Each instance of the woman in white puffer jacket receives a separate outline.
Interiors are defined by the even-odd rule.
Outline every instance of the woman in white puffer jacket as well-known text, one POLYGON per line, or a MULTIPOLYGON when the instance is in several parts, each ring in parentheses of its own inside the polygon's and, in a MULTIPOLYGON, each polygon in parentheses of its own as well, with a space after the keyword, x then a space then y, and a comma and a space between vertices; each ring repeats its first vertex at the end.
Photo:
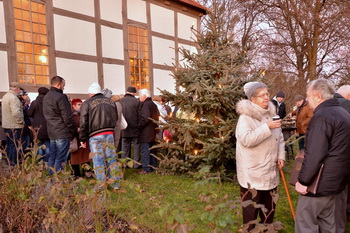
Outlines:
POLYGON ((275 204, 273 200, 273 195, 276 191, 279 183, 279 169, 284 166, 285 155, 284 146, 285 146, 281 129, 281 120, 277 120, 273 121, 272 118, 275 114, 275 106, 270 102, 268 89, 266 85, 260 82, 249 82, 244 87, 244 91, 249 100, 243 100, 239 101, 236 107, 236 111, 240 115, 236 129, 236 136, 237 140, 236 147, 236 155, 237 175, 241 190, 243 201, 252 200, 256 203, 265 205, 267 212, 263 213, 261 209, 254 208, 253 206, 243 207, 243 220, 244 228, 249 231, 256 226, 248 223, 257 219, 258 213, 260 217, 260 223, 272 223, 275 209, 275 204), (253 189, 257 190, 257 195, 253 198, 248 189, 253 189))

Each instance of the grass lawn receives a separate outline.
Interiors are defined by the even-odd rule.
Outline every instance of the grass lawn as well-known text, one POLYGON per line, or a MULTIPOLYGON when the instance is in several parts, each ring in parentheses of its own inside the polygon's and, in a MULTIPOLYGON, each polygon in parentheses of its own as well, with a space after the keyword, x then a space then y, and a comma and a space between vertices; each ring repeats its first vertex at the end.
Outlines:
MULTIPOLYGON (((137 170, 131 169, 127 169, 123 186, 123 190, 112 195, 112 199, 111 208, 130 223, 150 229, 154 232, 165 232, 167 218, 176 215, 178 212, 184 219, 185 224, 191 228, 191 232, 212 232, 213 226, 209 221, 201 221, 202 214, 206 212, 204 208, 210 204, 215 205, 231 200, 239 200, 239 187, 237 182, 225 182, 221 185, 217 183, 209 183, 202 185, 198 185, 198 181, 185 176, 163 175, 154 173, 146 175, 138 175, 137 170), (209 202, 202 202, 199 197, 201 193, 205 195, 211 194, 211 198, 209 202), (159 213, 160 209, 166 211, 167 206, 169 211, 162 217, 159 213), (223 199, 226 194, 228 199, 223 199), (177 213, 170 213, 175 210, 177 213)), ((278 188, 279 194, 279 199, 275 216, 275 221, 283 222, 284 228, 281 232, 294 232, 294 223, 288 202, 285 190, 282 182, 278 188)), ((232 215, 236 222, 231 229, 232 232, 237 232, 241 225, 241 209, 238 205, 235 209, 231 210, 232 215)), ((298 195, 292 186, 288 185, 295 209, 298 195)), ((288 183, 290 169, 291 165, 294 161, 290 160, 284 170, 288 183)))

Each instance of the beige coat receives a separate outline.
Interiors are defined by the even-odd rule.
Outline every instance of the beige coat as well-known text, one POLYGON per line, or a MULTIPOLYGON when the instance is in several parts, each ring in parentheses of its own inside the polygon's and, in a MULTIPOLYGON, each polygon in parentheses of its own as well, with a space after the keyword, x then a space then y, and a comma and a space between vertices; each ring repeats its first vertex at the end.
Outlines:
POLYGON ((248 100, 241 100, 236 107, 236 111, 240 115, 236 129, 236 136, 237 140, 236 147, 236 157, 237 175, 239 183, 243 188, 248 188, 248 182, 251 188, 258 190, 270 190, 278 186, 279 182, 279 171, 277 165, 277 160, 280 159, 285 160, 285 153, 284 149, 285 145, 282 133, 281 128, 270 130, 267 124, 275 114, 275 106, 270 102, 267 110, 262 108, 248 100))
POLYGON ((14 129, 23 128, 24 126, 24 121, 23 110, 22 105, 17 95, 14 91, 10 90, 3 96, 2 103, 2 127, 5 129, 14 129))

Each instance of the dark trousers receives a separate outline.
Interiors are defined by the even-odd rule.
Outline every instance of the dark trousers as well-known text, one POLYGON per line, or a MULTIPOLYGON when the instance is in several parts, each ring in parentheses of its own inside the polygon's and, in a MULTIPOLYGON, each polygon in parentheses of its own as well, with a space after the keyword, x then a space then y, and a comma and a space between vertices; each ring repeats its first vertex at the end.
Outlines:
MULTIPOLYGON (((264 213, 261 208, 254 208, 254 206, 250 205, 246 207, 242 207, 243 213, 243 224, 247 224, 251 221, 253 221, 257 219, 259 213, 260 219, 260 223, 264 223, 268 224, 273 223, 274 216, 276 204, 274 202, 271 193, 277 191, 277 187, 271 190, 257 190, 257 194, 253 199, 252 197, 252 193, 248 191, 249 190, 240 186, 240 190, 243 203, 245 201, 251 200, 257 204, 261 204, 264 205, 268 212, 264 213)), ((248 228, 248 231, 252 230, 255 226, 255 224, 250 224, 248 228)))
POLYGON ((303 134, 299 134, 299 136, 297 138, 303 137, 303 138, 298 141, 299 146, 299 150, 304 150, 305 144, 305 137, 302 136, 306 136, 303 134))
MULTIPOLYGON (((131 147, 133 144, 133 151, 134 155, 133 158, 136 162, 141 163, 140 152, 140 146, 139 139, 136 137, 123 137, 122 140, 122 144, 121 149, 122 151, 121 158, 132 157, 130 156, 131 152, 131 147)), ((139 165, 138 165, 133 166, 138 169, 139 165)))
POLYGON ((151 167, 157 167, 157 161, 155 157, 151 155, 151 153, 156 155, 156 149, 149 150, 155 143, 153 142, 148 142, 150 143, 144 142, 146 143, 141 143, 142 162, 142 169, 148 173, 153 171, 154 169, 151 167))
POLYGON ((6 143, 7 145, 6 150, 7 156, 9 160, 11 166, 13 166, 17 164, 19 159, 22 157, 23 151, 22 146, 23 148, 22 133, 22 129, 4 129, 4 131, 6 135, 6 143))

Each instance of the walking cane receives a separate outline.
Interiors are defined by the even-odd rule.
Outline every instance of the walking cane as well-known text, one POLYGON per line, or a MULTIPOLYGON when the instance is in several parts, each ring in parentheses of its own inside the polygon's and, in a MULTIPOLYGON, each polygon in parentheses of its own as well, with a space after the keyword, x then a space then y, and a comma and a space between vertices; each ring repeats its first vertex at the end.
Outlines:
POLYGON ((294 209, 293 207, 291 198, 289 192, 287 184, 285 178, 284 173, 282 168, 281 167, 280 171, 284 186, 284 187, 286 191, 287 196, 289 204, 292 214, 294 220, 295 222, 295 214, 294 209))

